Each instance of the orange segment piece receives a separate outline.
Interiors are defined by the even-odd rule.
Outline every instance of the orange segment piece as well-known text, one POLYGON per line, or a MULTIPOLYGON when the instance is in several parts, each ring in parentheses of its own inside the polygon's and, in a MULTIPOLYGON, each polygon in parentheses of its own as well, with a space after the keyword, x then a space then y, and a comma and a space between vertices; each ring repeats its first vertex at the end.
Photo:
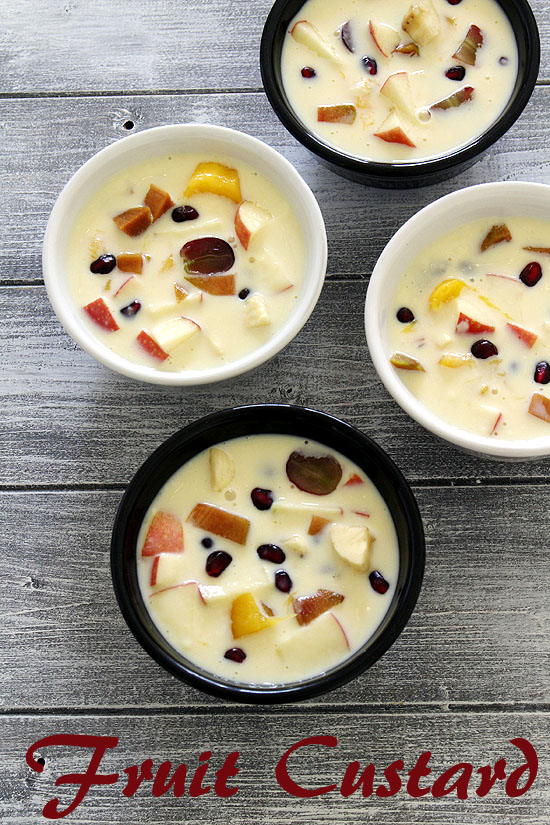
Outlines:
POLYGON ((245 545, 250 525, 249 520, 218 507, 205 503, 199 503, 193 509, 187 518, 187 521, 199 528, 232 541, 238 544, 245 545))
POLYGON ((311 519, 310 525, 308 531, 308 535, 316 535, 322 531, 330 522, 328 519, 319 516, 313 515, 311 519))
POLYGON ((154 222, 166 212, 174 203, 168 192, 159 187, 152 183, 144 199, 144 205, 150 209, 152 216, 152 221, 154 222))
POLYGON ((234 274, 212 274, 210 275, 187 275, 185 279, 198 288, 207 293, 213 295, 235 295, 235 278, 234 274))
POLYGON ((231 608, 231 627, 233 638, 237 639, 242 636, 259 632, 277 623, 278 619, 268 616, 261 612, 252 594, 250 593, 244 593, 236 598, 233 602, 231 608))
POLYGON ((216 162, 204 162, 198 164, 193 173, 188 183, 185 193, 185 197, 190 197, 197 193, 202 193, 206 192, 223 196, 228 197, 236 203, 240 203, 242 199, 238 171, 216 162))
POLYGON ((162 553, 181 553, 184 549, 184 545, 183 528, 181 522, 176 517, 169 513, 164 511, 158 511, 153 518, 148 530, 142 550, 142 556, 156 556, 162 553))
POLYGON ((113 220, 118 227, 130 237, 134 237, 143 233, 152 223, 152 217, 151 210, 146 206, 132 208, 125 211, 114 217, 113 220))
POLYGON ((441 305, 449 302, 458 296, 464 288, 467 288, 467 284, 459 279, 452 278, 444 280, 437 285, 432 292, 429 298, 429 306, 431 310, 435 310, 439 309, 441 305))

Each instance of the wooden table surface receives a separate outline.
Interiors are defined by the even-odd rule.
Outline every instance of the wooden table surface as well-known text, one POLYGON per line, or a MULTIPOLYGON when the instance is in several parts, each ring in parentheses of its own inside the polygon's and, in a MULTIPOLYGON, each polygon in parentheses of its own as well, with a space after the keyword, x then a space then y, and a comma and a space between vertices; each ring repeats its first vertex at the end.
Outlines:
POLYGON ((86 768, 91 751, 43 747, 44 772, 35 774, 24 761, 27 747, 55 733, 119 737, 118 746, 104 757, 101 771, 122 773, 119 783, 92 790, 68 821, 75 823, 228 823, 243 825, 314 823, 402 825, 548 825, 550 817, 549 499, 548 460, 511 464, 467 456, 436 440, 407 417, 385 392, 371 364, 364 339, 362 314, 369 273, 390 235, 418 209, 455 189, 485 181, 522 179, 550 183, 550 10, 543 0, 534 3, 543 43, 540 79, 525 113, 504 138, 470 171, 437 187, 393 192, 362 188, 327 171, 283 129, 262 92, 258 62, 259 41, 270 0, 191 0, 178 4, 164 0, 15 0, 0 9, 1 76, 0 263, 2 422, 0 445, 1 550, 0 555, 0 822, 25 824, 42 822, 42 807, 58 793, 65 808, 76 789, 54 787, 58 775, 86 768), (381 443, 412 483, 423 516, 427 540, 427 568, 419 604, 404 633, 381 661, 354 682, 319 699, 280 708, 240 707, 204 695, 169 676, 140 649, 122 620, 111 588, 108 545, 114 515, 126 484, 148 454, 177 429, 211 411, 243 403, 268 401, 311 405, 350 421, 381 443), (157 125, 190 121, 228 125, 263 139, 292 161, 314 191, 325 217, 329 241, 328 282, 308 324, 279 357, 253 374, 211 389, 171 390, 131 382, 106 370, 78 348, 63 331, 47 300, 40 263, 42 237, 50 209, 65 182, 91 154, 128 134, 157 125), (475 769, 504 757, 513 768, 522 762, 510 739, 527 738, 539 755, 539 776, 525 796, 509 798, 501 782, 483 799, 470 787, 469 799, 410 797, 403 791, 389 799, 332 793, 303 800, 278 786, 274 767, 286 749, 302 738, 321 735, 338 737, 337 748, 309 748, 292 762, 293 777, 306 788, 341 781, 349 762, 375 763, 382 782, 384 767, 401 758, 407 772, 423 751, 432 751, 432 779, 458 762, 472 762, 475 769), (125 767, 149 759, 194 767, 205 750, 212 751, 210 778, 231 751, 240 751, 238 793, 230 798, 153 796, 148 782, 131 799, 122 794, 125 767))

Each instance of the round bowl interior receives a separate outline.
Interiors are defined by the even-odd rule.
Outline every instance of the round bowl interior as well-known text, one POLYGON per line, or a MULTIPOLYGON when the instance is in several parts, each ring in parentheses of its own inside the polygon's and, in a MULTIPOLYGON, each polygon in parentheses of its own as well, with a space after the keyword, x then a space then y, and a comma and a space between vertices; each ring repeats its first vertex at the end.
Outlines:
POLYGON ((291 341, 306 322, 316 303, 323 285, 326 270, 327 246, 325 227, 319 207, 310 189, 293 167, 284 157, 261 141, 242 133, 223 127, 198 124, 181 124, 154 128, 123 138, 96 154, 79 169, 66 185, 55 204, 47 226, 43 248, 43 269, 48 296, 59 319, 68 333, 85 351, 110 368, 129 377, 152 383, 168 385, 193 385, 212 382, 234 377, 258 366, 273 356, 291 341), (101 343, 86 326, 70 294, 67 275, 67 247, 76 216, 100 186, 123 169, 151 158, 178 152, 197 152, 207 157, 225 156, 253 167, 276 185, 292 206, 303 233, 306 248, 304 284, 290 316, 265 344, 245 357, 213 369, 168 372, 130 362, 101 343))
POLYGON ((497 0, 510 22, 515 34, 518 51, 518 73, 513 91, 507 105, 494 123, 483 133, 466 146, 440 158, 406 163, 385 163, 361 159, 339 151, 321 141, 302 122, 292 108, 284 89, 281 70, 281 56, 284 39, 289 29, 289 24, 304 4, 305 0, 275 0, 265 25, 262 38, 260 61, 263 82, 267 96, 277 116, 294 137, 334 171, 343 176, 364 184, 392 188, 430 185, 453 176, 469 167, 515 123, 527 104, 537 79, 540 60, 540 39, 535 18, 527 0, 497 0))
POLYGON ((480 218, 499 216, 519 216, 550 220, 550 185, 523 182, 507 182, 483 184, 454 192, 425 207, 402 226, 386 246, 376 264, 368 286, 365 310, 365 328, 370 355, 380 378, 392 396, 409 415, 433 433, 463 449, 499 458, 518 459, 550 454, 550 437, 520 440, 500 441, 465 431, 444 421, 424 406, 403 383, 389 361, 391 351, 387 329, 389 316, 392 311, 394 293, 403 274, 412 260, 430 243, 438 237, 480 218))
POLYGON ((136 639, 156 661, 177 677, 208 693, 243 702, 256 703, 286 702, 309 698, 339 686, 371 666, 391 645, 403 629, 416 603, 422 582, 425 550, 422 522, 414 497, 409 486, 391 459, 369 438, 351 426, 331 416, 309 409, 284 405, 258 405, 238 408, 215 413, 181 430, 159 447, 137 472, 122 501, 114 525, 111 549, 111 568, 115 592, 123 615, 136 639), (305 681, 273 686, 250 685, 226 681, 196 666, 171 647, 152 622, 140 592, 136 568, 136 548, 140 526, 148 508, 163 485, 181 465, 200 452, 222 441, 246 434, 280 433, 312 438, 350 458, 368 475, 383 497, 393 518, 398 536, 400 565, 398 581, 393 599, 386 615, 372 637, 345 662, 325 673, 305 681))

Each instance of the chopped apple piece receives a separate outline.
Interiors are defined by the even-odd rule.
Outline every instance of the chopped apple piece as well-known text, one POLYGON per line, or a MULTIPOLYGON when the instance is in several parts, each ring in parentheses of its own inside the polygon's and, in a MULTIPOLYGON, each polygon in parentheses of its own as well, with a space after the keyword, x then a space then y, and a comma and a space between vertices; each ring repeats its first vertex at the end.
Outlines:
POLYGON ((227 602, 231 602, 244 591, 249 592, 253 592, 257 597, 271 591, 273 585, 268 573, 264 569, 260 568, 259 570, 248 571, 240 570, 238 576, 233 579, 225 577, 223 585, 213 584, 201 585, 201 593, 206 603, 218 605, 227 602))
POLYGON ((235 278, 234 274, 210 274, 208 275, 186 275, 185 279, 202 291, 208 294, 220 296, 221 295, 235 295, 235 278))
POLYGON ((483 43, 483 35, 477 25, 471 24, 465 37, 457 50, 453 55, 454 58, 468 65, 475 65, 477 49, 481 47, 483 43))
POLYGON ((330 526, 329 534, 332 545, 335 551, 345 562, 358 571, 364 572, 369 568, 370 560, 370 550, 373 539, 368 528, 363 526, 358 527, 340 524, 330 526))
POLYGON ((310 515, 328 516, 330 518, 341 516, 343 512, 341 507, 320 505, 313 503, 302 503, 289 501, 285 499, 277 498, 271 508, 274 514, 280 513, 286 517, 294 514, 299 516, 310 515))
POLYGON ((439 360, 440 365, 450 368, 459 368, 465 366, 473 366, 473 357, 471 353, 444 353, 439 360))
POLYGON ((182 553, 184 549, 184 544, 183 527, 180 521, 173 515, 165 511, 158 511, 154 516, 148 529, 142 551, 142 556, 154 556, 163 553, 182 553))
POLYGON ((283 543, 284 548, 290 550, 296 554, 301 557, 305 557, 308 552, 308 544, 304 536, 300 535, 294 535, 286 539, 283 543))
POLYGON ((117 256, 117 267, 124 272, 129 272, 141 275, 143 266, 143 255, 140 253, 122 253, 117 256))
POLYGON ((455 108, 459 106, 463 103, 471 100, 474 92, 474 88, 470 86, 465 86, 447 97, 431 105, 429 110, 437 110, 435 109, 445 110, 451 108, 455 108))
POLYGON ((136 280, 132 274, 130 277, 124 280, 122 284, 118 287, 116 291, 114 292, 113 297, 116 297, 122 290, 125 287, 132 281, 136 280))
POLYGON ((289 667, 297 666, 318 669, 319 665, 328 654, 334 655, 339 654, 343 656, 349 649, 349 641, 342 625, 333 613, 327 612, 306 627, 299 628, 293 633, 285 637, 277 644, 276 649, 284 664, 289 667))
POLYGON ((246 320, 246 325, 252 328, 270 325, 271 321, 267 308, 264 296, 259 293, 254 293, 245 300, 246 320))
POLYGON ((534 393, 532 396, 529 408, 528 413, 547 422, 550 422, 550 399, 539 393, 534 393))
POLYGON ((412 41, 404 44, 400 44, 394 49, 394 53, 399 54, 410 56, 418 56, 420 52, 419 48, 417 44, 412 41))
POLYGON ((193 319, 182 316, 177 318, 169 320, 154 328, 154 338, 162 349, 170 354, 173 351, 178 348, 202 329, 193 319))
POLYGON ((508 227, 504 224, 492 226, 481 244, 481 252, 486 251, 489 247, 502 242, 509 242, 513 239, 508 227))
POLYGON ((439 283, 433 290, 429 298, 429 308, 432 310, 438 310, 442 304, 445 304, 456 298, 467 285, 465 282, 455 278, 446 279, 439 283))
POLYGON ((537 334, 508 321, 506 325, 513 334, 529 348, 532 348, 538 337, 537 334))
POLYGON ((239 596, 233 601, 231 609, 231 627, 233 638, 235 639, 261 631, 276 624, 279 619, 265 615, 260 609, 252 593, 244 593, 239 596))
POLYGON ((391 143, 399 143, 410 147, 415 148, 416 144, 407 136, 395 111, 392 110, 374 134, 374 136, 391 143))
POLYGON ((150 209, 146 206, 132 208, 125 211, 114 217, 113 220, 118 227, 130 237, 135 237, 143 233, 152 223, 152 215, 150 209))
POLYGON ((389 25, 370 20, 369 23, 369 30, 373 40, 378 49, 384 57, 389 57, 398 46, 400 42, 400 35, 396 29, 389 25))
POLYGON ((316 53, 318 56, 339 64, 337 54, 315 26, 307 20, 299 20, 293 27, 290 34, 297 42, 316 53))
POLYGON ((119 327, 109 309, 104 299, 100 297, 82 308, 95 323, 106 331, 111 332, 119 330, 119 327))
POLYGON ((363 479, 356 473, 355 473, 350 476, 350 478, 345 482, 344 486, 355 486, 360 485, 364 483, 363 479))
POLYGON ((147 353, 158 360, 163 361, 169 357, 169 354, 162 349, 158 344, 145 330, 141 330, 136 339, 139 346, 147 353))
POLYGON ((183 300, 188 297, 189 294, 182 284, 178 283, 173 283, 175 297, 177 302, 179 303, 183 300))
POLYGON ((410 6, 402 22, 402 27, 412 39, 421 46, 425 45, 432 41, 439 34, 441 26, 439 16, 431 0, 419 0, 410 6))
POLYGON ((152 222, 154 222, 164 214, 174 203, 169 194, 169 193, 152 183, 144 199, 144 205, 150 208, 152 216, 152 222))
POLYGON ((250 525, 249 520, 243 517, 206 503, 199 503, 193 509, 187 518, 187 521, 199 528, 232 541, 241 545, 245 545, 250 525))
POLYGON ((344 600, 344 596, 335 592, 323 589, 319 589, 314 595, 298 597, 293 599, 293 608, 295 612, 297 621, 301 625, 308 624, 319 616, 344 600))
POLYGON ((404 71, 400 71, 390 75, 380 89, 380 93, 386 97, 401 111, 413 119, 417 120, 417 108, 414 103, 413 96, 408 73, 404 71))
POLYGON ((426 372, 418 360, 404 353, 396 352, 390 358, 390 363, 397 368, 406 370, 426 372))
POLYGON ((250 242, 264 226, 272 220, 272 215, 266 210, 251 201, 245 200, 239 204, 235 217, 235 231, 238 238, 244 248, 248 249, 250 242))
POLYGON ((327 519, 317 515, 313 515, 311 519, 310 525, 308 530, 308 534, 313 536, 318 534, 331 522, 327 519))
POLYGON ((242 199, 240 187, 238 171, 216 162, 204 162, 198 164, 193 173, 188 183, 185 193, 185 197, 189 197, 197 193, 207 192, 226 197, 232 200, 236 203, 240 203, 242 199))
POLYGON ((152 573, 151 584, 153 586, 165 588, 178 585, 183 583, 188 565, 188 562, 183 554, 179 553, 163 553, 155 557, 152 573))
POLYGON ((256 273, 259 277, 264 288, 267 287, 274 293, 279 293, 289 288, 293 285, 287 275, 283 270, 280 263, 268 250, 264 250, 263 254, 257 260, 257 266, 256 273))
POLYGON ((473 319, 461 311, 459 314, 456 326, 455 332, 459 334, 470 334, 493 333, 496 327, 482 323, 473 319))
POLYGON ((336 105, 319 106, 317 110, 317 118, 318 122, 325 122, 347 124, 349 125, 354 123, 356 118, 356 107, 352 104, 334 104, 336 105))
POLYGON ((214 446, 209 452, 209 457, 211 484, 212 488, 216 491, 223 491, 230 483, 235 475, 235 464, 233 459, 223 450, 214 446))
POLYGON ((170 629, 170 640, 179 648, 189 648, 196 639, 203 643, 208 641, 205 637, 207 630, 207 626, 204 619, 206 608, 197 581, 189 581, 179 585, 156 591, 151 596, 151 601, 155 609, 155 619, 159 626, 170 629))

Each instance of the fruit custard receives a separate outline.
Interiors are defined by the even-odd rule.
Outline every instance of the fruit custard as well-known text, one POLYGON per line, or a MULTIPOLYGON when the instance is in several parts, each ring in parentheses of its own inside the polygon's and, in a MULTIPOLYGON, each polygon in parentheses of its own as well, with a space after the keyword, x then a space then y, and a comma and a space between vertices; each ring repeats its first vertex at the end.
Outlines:
POLYGON ((251 684, 280 684, 303 680, 328 670, 349 657, 369 639, 385 615, 395 592, 399 564, 396 532, 387 505, 365 473, 345 457, 317 443, 290 436, 271 434, 234 438, 197 455, 176 472, 162 488, 148 510, 138 537, 138 577, 143 598, 154 622, 173 647, 198 666, 224 679, 251 684))
POLYGON ((468 144, 488 129, 506 106, 516 81, 518 60, 515 36, 506 15, 495 0, 397 0, 389 5, 387 0, 342 0, 336 4, 321 0, 307 0, 291 24, 284 42, 281 61, 283 83, 289 102, 306 127, 324 142, 349 155, 381 162, 403 162, 439 157, 468 144))
POLYGON ((487 217, 462 226, 429 244, 405 271, 393 298, 393 310, 388 326, 392 362, 410 391, 442 419, 464 430, 501 439, 527 439, 550 435, 550 395, 547 385, 550 381, 550 249, 547 245, 550 234, 550 222, 537 219, 515 217, 487 217))
POLYGON ((263 345, 290 315, 302 284, 305 261, 305 246, 299 223, 290 205, 274 185, 247 165, 227 158, 206 159, 194 154, 173 155, 148 160, 120 173, 99 188, 77 218, 69 243, 68 268, 72 295, 90 329, 108 347, 130 361, 169 371, 210 369, 238 359, 263 345))

